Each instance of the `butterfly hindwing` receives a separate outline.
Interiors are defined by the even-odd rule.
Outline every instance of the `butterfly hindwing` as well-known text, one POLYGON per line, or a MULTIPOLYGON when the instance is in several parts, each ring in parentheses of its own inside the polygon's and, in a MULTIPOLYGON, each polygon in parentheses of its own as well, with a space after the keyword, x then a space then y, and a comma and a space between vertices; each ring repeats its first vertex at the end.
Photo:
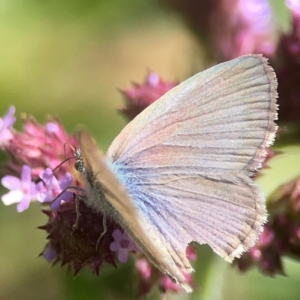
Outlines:
POLYGON ((192 241, 209 244, 219 255, 230 261, 239 256, 255 242, 266 218, 266 213, 262 195, 250 177, 254 171, 260 168, 266 154, 265 150, 273 141, 276 130, 276 91, 277 83, 274 72, 264 57, 257 55, 248 55, 216 66, 192 77, 170 91, 146 109, 124 128, 118 137, 114 140, 107 153, 107 159, 111 162, 115 173, 126 189, 135 206, 142 221, 158 235, 156 242, 161 244, 177 266, 189 272, 191 268, 185 254, 186 245, 192 241))

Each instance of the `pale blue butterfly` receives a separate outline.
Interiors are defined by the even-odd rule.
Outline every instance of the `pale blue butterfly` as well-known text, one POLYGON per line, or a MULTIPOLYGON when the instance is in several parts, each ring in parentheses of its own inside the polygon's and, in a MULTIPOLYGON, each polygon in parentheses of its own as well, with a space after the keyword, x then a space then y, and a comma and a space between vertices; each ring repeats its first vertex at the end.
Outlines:
POLYGON ((78 136, 80 151, 77 156, 82 165, 78 170, 83 174, 87 196, 85 200, 87 205, 115 219, 127 232, 152 263, 177 283, 181 284, 187 291, 191 291, 181 271, 191 272, 192 268, 186 256, 186 245, 192 241, 208 245, 218 254, 230 263, 255 243, 266 219, 266 212, 263 195, 251 178, 252 174, 261 167, 266 155, 266 148, 273 142, 277 128, 274 121, 277 116, 277 82, 275 74, 265 58, 260 55, 247 55, 218 65, 195 75, 174 88, 146 109, 124 128, 116 138, 103 158, 90 137, 85 131, 80 131, 78 136))

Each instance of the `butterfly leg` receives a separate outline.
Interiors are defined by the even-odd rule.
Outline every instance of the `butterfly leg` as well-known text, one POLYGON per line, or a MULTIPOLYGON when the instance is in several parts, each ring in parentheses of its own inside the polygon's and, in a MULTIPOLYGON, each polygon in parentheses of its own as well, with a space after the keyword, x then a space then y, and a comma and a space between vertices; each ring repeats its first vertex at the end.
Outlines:
POLYGON ((100 241, 105 234, 106 234, 107 230, 106 214, 104 212, 103 215, 103 231, 99 237, 96 244, 96 250, 98 250, 98 248, 100 241))

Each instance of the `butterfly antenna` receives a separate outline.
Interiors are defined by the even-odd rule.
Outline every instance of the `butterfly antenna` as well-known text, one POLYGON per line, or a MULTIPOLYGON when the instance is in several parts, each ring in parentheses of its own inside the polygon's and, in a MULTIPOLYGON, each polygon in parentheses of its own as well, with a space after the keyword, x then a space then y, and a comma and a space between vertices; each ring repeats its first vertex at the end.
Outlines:
POLYGON ((65 155, 67 151, 66 150, 66 146, 68 145, 74 153, 75 149, 76 151, 76 147, 74 147, 69 143, 64 143, 64 149, 65 155))
MULTIPOLYGON (((68 157, 68 158, 64 160, 51 171, 54 172, 62 165, 66 162, 72 159, 77 159, 77 157, 75 156, 72 156, 68 157)), ((74 153, 76 150, 75 146, 74 148, 70 143, 64 143, 64 152, 66 156, 67 153, 66 148, 67 144, 72 150, 74 153)))
POLYGON ((76 156, 70 156, 72 157, 68 157, 68 158, 64 160, 51 171, 54 172, 62 165, 66 162, 72 159, 76 159, 76 156))

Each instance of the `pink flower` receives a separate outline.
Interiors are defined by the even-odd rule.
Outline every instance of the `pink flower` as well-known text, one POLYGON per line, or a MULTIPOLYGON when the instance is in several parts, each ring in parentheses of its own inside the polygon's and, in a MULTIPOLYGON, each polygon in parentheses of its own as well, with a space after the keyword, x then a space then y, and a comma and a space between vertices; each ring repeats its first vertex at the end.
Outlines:
POLYGON ((24 165, 22 169, 21 175, 21 179, 14 176, 8 175, 3 177, 1 181, 2 185, 11 191, 2 196, 2 200, 5 205, 10 205, 14 203, 18 203, 17 208, 17 212, 21 212, 25 210, 29 207, 30 201, 35 198, 35 184, 31 180, 31 170, 29 166, 24 165))
POLYGON ((126 263, 128 259, 128 253, 131 251, 139 251, 134 243, 125 232, 123 233, 118 229, 117 229, 113 231, 112 235, 114 239, 114 240, 110 245, 110 250, 114 252, 117 252, 119 262, 124 263, 126 263))

